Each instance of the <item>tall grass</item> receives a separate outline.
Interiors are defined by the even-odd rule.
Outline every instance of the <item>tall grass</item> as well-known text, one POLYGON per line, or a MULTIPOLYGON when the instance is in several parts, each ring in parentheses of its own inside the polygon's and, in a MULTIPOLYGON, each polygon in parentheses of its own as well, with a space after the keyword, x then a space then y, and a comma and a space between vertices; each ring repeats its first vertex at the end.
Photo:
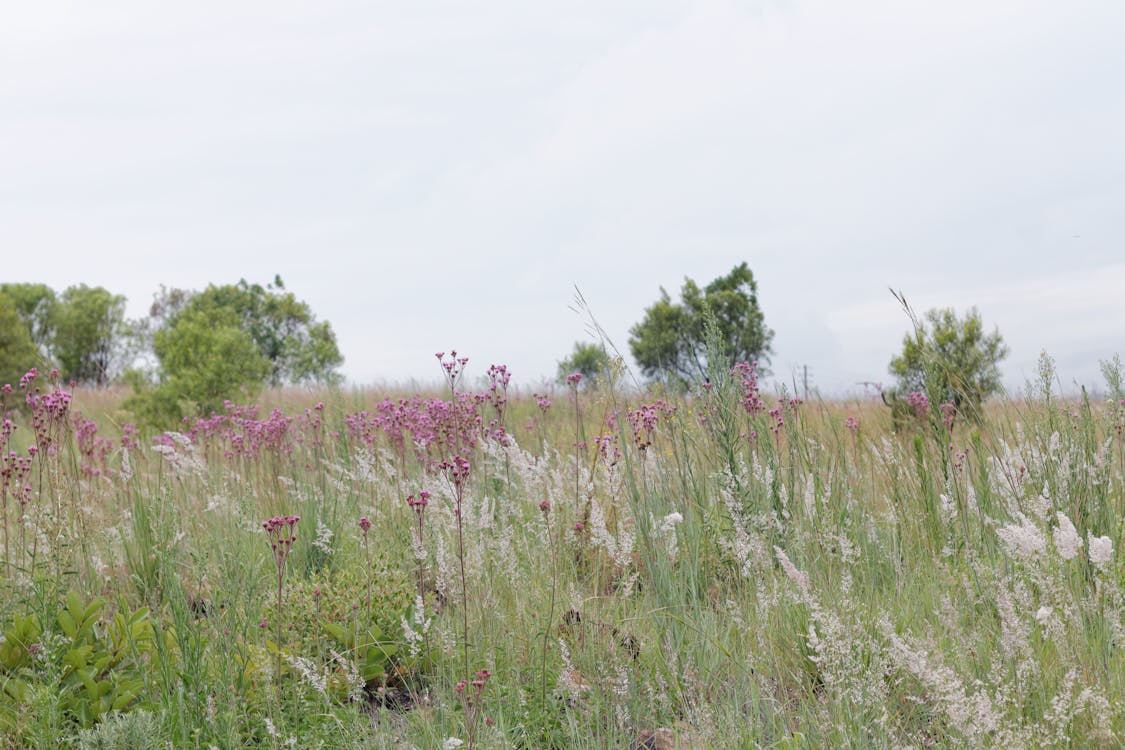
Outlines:
MULTIPOLYGON (((709 386, 687 396, 572 387, 545 399, 510 393, 497 420, 487 399, 459 386, 444 400, 348 393, 267 394, 261 414, 238 410, 141 443, 122 441, 116 400, 79 392, 73 401, 113 444, 88 472, 72 429, 34 458, 31 499, 23 511, 5 494, 9 523, 0 609, 0 748, 122 747, 142 729, 152 747, 435 747, 606 748, 648 742, 681 747, 1118 747, 1125 739, 1125 565, 1120 556, 1125 524, 1125 404, 1034 393, 1025 400, 989 403, 979 421, 956 418, 951 429, 930 413, 896 423, 881 402, 805 402, 758 393, 746 370, 716 375, 709 386), (260 524, 286 515, 302 518, 278 595, 278 565, 260 524), (458 454, 473 470, 453 476, 448 464, 458 454), (429 492, 423 520, 415 500, 429 492)), ((35 440, 28 413, 11 413, 17 428, 6 447, 22 457, 35 440)))

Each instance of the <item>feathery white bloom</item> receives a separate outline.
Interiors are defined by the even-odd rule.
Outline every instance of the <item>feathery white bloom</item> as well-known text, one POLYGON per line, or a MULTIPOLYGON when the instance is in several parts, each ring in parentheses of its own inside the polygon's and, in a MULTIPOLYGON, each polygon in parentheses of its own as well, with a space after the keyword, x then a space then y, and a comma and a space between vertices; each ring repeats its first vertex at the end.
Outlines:
POLYGON ((678 512, 674 512, 665 516, 662 520, 660 527, 660 533, 664 540, 665 544, 665 548, 669 558, 674 562, 678 556, 678 541, 676 531, 676 526, 683 521, 683 516, 678 512))
POLYGON ((450 737, 444 741, 442 746, 443 750, 455 750, 464 744, 463 740, 458 738, 450 737))
POLYGON ((1036 525, 1027 518, 1021 512, 1018 516, 1021 523, 1007 525, 997 530, 997 534, 1004 543, 1010 554, 1022 558, 1031 559, 1043 553, 1046 548, 1046 540, 1036 525))
POLYGON ((1073 559, 1082 548, 1082 541, 1073 524, 1065 514, 1057 512, 1058 525, 1054 531, 1053 535, 1056 548, 1060 555, 1065 560, 1073 559))
POLYGON ((1103 571, 1108 567, 1113 555, 1113 546, 1111 538, 1107 536, 1095 537, 1088 531, 1088 553, 1090 562, 1103 571))
POLYGON ((780 565, 790 580, 794 582, 800 590, 802 594, 807 596, 809 592, 809 576, 805 573, 796 568, 783 550, 775 545, 774 550, 780 565))
POLYGON ((662 532, 666 533, 677 524, 683 522, 683 517, 681 513, 678 512, 674 512, 667 515, 662 519, 661 530, 662 532))
POLYGON ((312 542, 313 546, 320 550, 324 555, 331 555, 334 551, 331 545, 331 541, 334 535, 331 529, 325 525, 318 519, 317 523, 316 536, 312 542))

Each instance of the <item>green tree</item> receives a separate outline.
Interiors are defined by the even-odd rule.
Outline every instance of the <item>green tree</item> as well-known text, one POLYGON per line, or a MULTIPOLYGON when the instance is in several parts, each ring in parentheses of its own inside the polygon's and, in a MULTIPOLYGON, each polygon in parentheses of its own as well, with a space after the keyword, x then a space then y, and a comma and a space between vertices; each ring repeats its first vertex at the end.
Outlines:
POLYGON ((101 287, 92 287, 83 284, 67 288, 52 307, 49 318, 51 331, 51 353, 57 362, 63 379, 100 385, 108 384, 117 356, 121 350, 127 330, 124 317, 126 299, 122 296, 113 294, 101 287))
POLYGON ((0 283, 0 293, 6 294, 14 304, 20 318, 28 329, 29 334, 44 356, 50 352, 52 334, 51 321, 52 313, 57 301, 55 292, 45 284, 37 283, 0 283))
POLYGON ((576 342, 571 354, 559 362, 558 369, 558 379, 559 383, 565 383, 568 375, 577 372, 583 375, 583 383, 591 387, 595 386, 604 378, 609 375, 612 364, 612 360, 603 346, 590 343, 576 342))
POLYGON ((900 391, 919 391, 926 394, 931 403, 951 402, 961 411, 976 415, 983 400, 1002 389, 999 362, 1010 352, 998 330, 986 334, 979 312, 974 306, 963 319, 958 318, 953 309, 934 309, 927 312, 923 321, 915 320, 914 331, 904 336, 902 353, 891 360, 889 371, 898 378, 900 391))
POLYGON ((0 385, 9 384, 14 387, 22 376, 32 367, 41 364, 42 356, 20 314, 15 301, 7 294, 0 290, 0 385))
POLYGON ((131 373, 129 378, 136 391, 123 405, 141 421, 154 426, 169 426, 181 418, 186 407, 198 415, 222 410, 224 399, 247 399, 256 394, 268 376, 270 365, 248 333, 243 330, 235 313, 228 309, 187 311, 177 316, 175 324, 156 330, 152 346, 160 364, 155 384, 148 382, 138 373, 131 373))
POLYGON ((173 328, 184 315, 212 315, 224 310, 233 313, 238 327, 251 337, 269 364, 267 379, 273 386, 283 383, 334 382, 340 379, 336 369, 344 361, 337 345, 335 335, 329 323, 316 320, 307 304, 286 290, 280 277, 275 277, 274 283, 264 287, 241 280, 235 285, 211 286, 196 295, 186 295, 180 290, 164 291, 165 305, 154 305, 154 312, 164 316, 164 326, 173 328))
POLYGON ((190 310, 177 318, 175 325, 157 332, 154 341, 154 351, 160 362, 164 381, 179 398, 195 403, 200 414, 221 409, 224 399, 255 394, 268 376, 270 365, 253 340, 241 327, 233 311, 221 309, 213 311, 190 310))
POLYGON ((719 343, 730 365, 737 361, 768 361, 773 333, 766 325, 758 301, 756 281, 745 261, 701 289, 693 280, 687 277, 681 291, 681 301, 676 304, 662 287, 660 299, 645 311, 644 318, 630 330, 629 348, 644 374, 654 378, 663 376, 684 382, 706 377, 708 369, 708 324, 713 325, 713 338, 719 343))

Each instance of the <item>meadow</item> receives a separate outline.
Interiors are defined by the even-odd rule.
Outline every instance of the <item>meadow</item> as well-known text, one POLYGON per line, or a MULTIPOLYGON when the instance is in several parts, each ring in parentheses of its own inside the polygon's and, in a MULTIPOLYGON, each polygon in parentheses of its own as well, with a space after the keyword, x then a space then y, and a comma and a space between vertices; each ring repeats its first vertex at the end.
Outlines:
POLYGON ((570 381, 538 394, 510 389, 508 371, 442 355, 444 387, 431 393, 279 390, 165 433, 143 434, 130 424, 114 391, 66 389, 42 374, 6 390, 0 444, 3 515, 0 598, 0 747, 5 748, 938 748, 1112 748, 1125 742, 1125 562, 1125 397, 1111 371, 1107 398, 1059 398, 1049 373, 1023 397, 990 401, 976 419, 916 398, 895 413, 877 399, 802 400, 762 391, 753 365, 740 366, 687 395, 570 381))

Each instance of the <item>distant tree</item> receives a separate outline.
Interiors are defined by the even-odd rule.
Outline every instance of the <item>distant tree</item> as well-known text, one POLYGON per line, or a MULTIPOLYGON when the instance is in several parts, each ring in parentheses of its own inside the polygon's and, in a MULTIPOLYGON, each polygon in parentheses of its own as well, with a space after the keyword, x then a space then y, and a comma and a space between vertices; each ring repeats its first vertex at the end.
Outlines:
POLYGON ((330 324, 315 319, 307 305, 285 290, 280 277, 266 287, 241 280, 237 285, 211 286, 201 292, 164 287, 156 296, 148 318, 139 328, 139 335, 150 343, 156 362, 150 373, 135 371, 128 377, 136 392, 125 405, 141 421, 154 426, 169 426, 187 412, 203 414, 221 410, 225 399, 237 400, 252 397, 267 383, 333 382, 339 378, 336 369, 342 361, 330 324))
POLYGON ((56 303, 56 294, 49 286, 39 283, 0 283, 0 293, 6 294, 14 304, 19 317, 28 329, 29 334, 44 356, 49 353, 52 341, 51 316, 56 303))
POLYGON ((986 334, 977 308, 973 308, 960 320, 952 309, 934 309, 927 312, 924 321, 915 321, 915 330, 904 337, 902 353, 891 360, 889 371, 898 378, 900 390, 904 392, 923 392, 931 403, 952 402, 958 410, 976 416, 983 400, 1002 389, 999 362, 1010 352, 998 330, 986 334))
POLYGON ((162 329, 155 334, 154 351, 161 364, 161 382, 158 387, 182 400, 193 403, 199 413, 221 411, 223 400, 251 396, 257 392, 268 376, 270 365, 250 335, 245 332, 233 311, 226 309, 211 310, 190 310, 177 317, 175 325, 162 329))
POLYGON ((583 375, 582 382, 588 386, 592 387, 609 374, 612 364, 612 360, 603 346, 590 343, 576 342, 572 353, 558 364, 558 381, 565 384, 567 375, 577 372, 583 375))
POLYGON ((0 386, 9 384, 15 387, 23 375, 32 367, 41 364, 42 356, 20 314, 16 304, 8 294, 0 291, 0 386))
POLYGON ((645 311, 644 318, 631 329, 629 343, 631 351, 645 375, 653 378, 664 376, 683 382, 706 378, 708 369, 708 324, 712 326, 712 340, 717 340, 729 366, 738 361, 768 361, 773 333, 765 324, 758 302, 756 281, 745 261, 732 269, 730 273, 714 280, 702 289, 690 278, 685 279, 679 303, 674 302, 662 287, 660 299, 645 311))
POLYGON ((154 305, 154 313, 163 316, 163 326, 175 327, 184 315, 217 314, 224 309, 233 313, 238 327, 249 335, 269 363, 267 379, 274 386, 282 383, 333 382, 339 379, 337 369, 343 361, 330 323, 316 320, 308 305, 286 290, 280 277, 275 277, 274 283, 264 287, 241 280, 237 285, 210 286, 202 292, 192 294, 177 290, 166 291, 164 298, 154 305))
POLYGON ((89 287, 83 284, 67 288, 53 305, 49 316, 51 353, 57 362, 63 379, 100 385, 108 383, 117 357, 123 345, 127 330, 124 317, 126 300, 123 296, 113 294, 101 287, 89 287))

